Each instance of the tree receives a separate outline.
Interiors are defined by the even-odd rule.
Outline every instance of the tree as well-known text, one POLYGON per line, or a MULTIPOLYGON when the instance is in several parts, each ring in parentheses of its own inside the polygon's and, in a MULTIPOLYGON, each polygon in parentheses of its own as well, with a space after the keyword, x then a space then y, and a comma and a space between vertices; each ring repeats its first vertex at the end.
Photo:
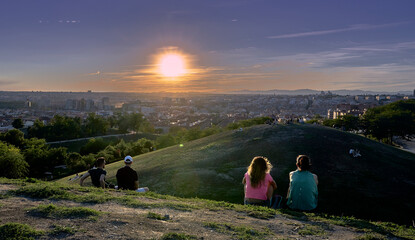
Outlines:
POLYGON ((382 106, 376 107, 368 110, 363 117, 362 125, 364 130, 365 135, 370 135, 374 137, 379 140, 383 140, 388 143, 392 143, 393 136, 407 137, 415 133, 415 100, 403 100, 382 106))
POLYGON ((17 129, 19 129, 23 127, 24 126, 23 121, 22 119, 18 118, 16 119, 14 119, 13 123, 12 121, 12 126, 17 129))
POLYGON ((74 172, 78 172, 84 170, 85 170, 86 166, 85 162, 82 161, 82 157, 79 153, 73 152, 69 154, 65 161, 67 166, 70 170, 74 172))
POLYGON ((96 154, 97 153, 102 150, 106 148, 109 144, 102 139, 104 138, 91 138, 85 145, 81 147, 80 152, 82 155, 86 155, 92 153, 96 154))
POLYGON ((28 172, 28 164, 24 159, 23 155, 21 154, 19 149, 11 145, 7 145, 6 143, 0 141, 0 177, 15 178, 21 178, 27 176, 28 172))
POLYGON ((29 175, 35 177, 43 177, 44 172, 55 166, 48 162, 49 148, 44 139, 38 139, 34 138, 25 141, 25 148, 23 152, 25 159, 30 166, 30 170, 29 175))
POLYGON ((358 117, 351 115, 345 115, 341 117, 342 123, 342 127, 344 127, 344 130, 347 131, 359 130, 360 126, 360 122, 359 117, 358 117))
POLYGON ((17 129, 12 129, 5 133, 2 137, 3 138, 2 140, 19 148, 21 148, 24 144, 25 139, 24 138, 24 133, 17 129))
POLYGON ((92 136, 103 135, 107 132, 109 125, 110 125, 108 121, 107 121, 103 118, 99 116, 96 116, 95 113, 90 113, 86 119, 85 121, 84 130, 84 135, 87 136, 92 136))
POLYGON ((47 155, 47 161, 48 165, 53 167, 64 164, 67 157, 67 148, 61 147, 57 148, 52 148, 48 150, 47 155))
POLYGON ((135 113, 131 114, 127 114, 123 115, 119 114, 117 116, 117 123, 119 131, 127 133, 129 130, 133 131, 154 132, 154 127, 149 123, 147 119, 145 119, 144 115, 140 113, 135 113))
POLYGON ((28 128, 28 134, 29 138, 35 138, 33 137, 40 138, 46 138, 47 134, 46 132, 46 128, 43 122, 37 119, 32 126, 28 128))

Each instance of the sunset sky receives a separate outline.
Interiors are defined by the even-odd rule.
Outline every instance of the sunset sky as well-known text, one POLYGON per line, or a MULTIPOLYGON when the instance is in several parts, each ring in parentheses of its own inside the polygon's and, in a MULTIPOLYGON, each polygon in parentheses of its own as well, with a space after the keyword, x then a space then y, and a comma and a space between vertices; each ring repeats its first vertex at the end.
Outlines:
POLYGON ((117 91, 152 92, 164 91, 183 92, 228 92, 245 89, 256 90, 283 89, 289 90, 309 88, 319 90, 354 89, 385 91, 411 90, 415 88, 415 1, 411 0, 346 0, 305 0, 301 1, 253 0, 169 0, 163 1, 115 0, 6 0, 0 2, 0 90, 85 91, 117 91), (174 54, 182 59, 185 70, 167 76, 160 73, 160 65, 165 54, 174 54))

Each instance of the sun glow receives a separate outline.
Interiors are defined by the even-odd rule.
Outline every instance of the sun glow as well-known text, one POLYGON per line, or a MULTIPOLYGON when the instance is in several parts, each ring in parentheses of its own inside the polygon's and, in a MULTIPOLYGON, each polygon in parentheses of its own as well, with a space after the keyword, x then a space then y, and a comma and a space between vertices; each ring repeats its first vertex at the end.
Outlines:
POLYGON ((187 73, 184 59, 185 58, 180 55, 175 53, 169 53, 161 56, 159 63, 159 73, 166 77, 178 77, 183 75, 187 73))

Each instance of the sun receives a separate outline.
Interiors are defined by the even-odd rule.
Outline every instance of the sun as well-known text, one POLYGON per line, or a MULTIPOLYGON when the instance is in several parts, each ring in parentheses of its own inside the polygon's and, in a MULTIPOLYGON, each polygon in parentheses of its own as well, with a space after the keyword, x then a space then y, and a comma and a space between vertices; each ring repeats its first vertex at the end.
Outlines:
POLYGON ((159 73, 166 77, 178 77, 183 75, 186 74, 186 68, 184 59, 181 55, 174 53, 169 53, 161 56, 159 63, 159 73))

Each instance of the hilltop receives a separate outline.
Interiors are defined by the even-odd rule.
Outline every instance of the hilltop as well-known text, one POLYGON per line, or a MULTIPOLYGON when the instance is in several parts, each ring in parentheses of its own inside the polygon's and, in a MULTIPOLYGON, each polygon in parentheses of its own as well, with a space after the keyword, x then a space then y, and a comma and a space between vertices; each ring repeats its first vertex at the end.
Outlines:
MULTIPOLYGON (((196 197, 238 203, 242 203, 243 195, 242 178, 252 158, 257 155, 267 156, 274 166, 271 174, 277 182, 279 194, 285 196, 288 186, 288 173, 295 169, 295 159, 298 154, 307 154, 312 158, 313 170, 319 177, 319 205, 317 212, 358 217, 373 220, 391 221, 408 225, 412 224, 415 198, 415 178, 413 172, 415 165, 415 155, 363 137, 334 129, 312 125, 295 125, 260 125, 238 131, 228 131, 190 142, 134 157, 133 168, 139 172, 140 186, 147 186, 154 192, 183 197, 196 197), (362 157, 353 159, 348 153, 350 148, 359 149, 362 157)), ((117 169, 123 166, 123 161, 107 165, 107 178, 115 183, 115 174, 117 169)), ((70 176, 58 181, 67 184, 70 176)))
POLYGON ((0 178, 0 239, 140 239, 268 239, 414 239, 415 233, 413 226, 409 228, 390 223, 370 222, 352 218, 331 216, 271 209, 192 198, 181 198, 149 192, 144 194, 131 191, 105 190, 95 188, 38 181, 30 179, 24 180, 12 180, 0 178))

